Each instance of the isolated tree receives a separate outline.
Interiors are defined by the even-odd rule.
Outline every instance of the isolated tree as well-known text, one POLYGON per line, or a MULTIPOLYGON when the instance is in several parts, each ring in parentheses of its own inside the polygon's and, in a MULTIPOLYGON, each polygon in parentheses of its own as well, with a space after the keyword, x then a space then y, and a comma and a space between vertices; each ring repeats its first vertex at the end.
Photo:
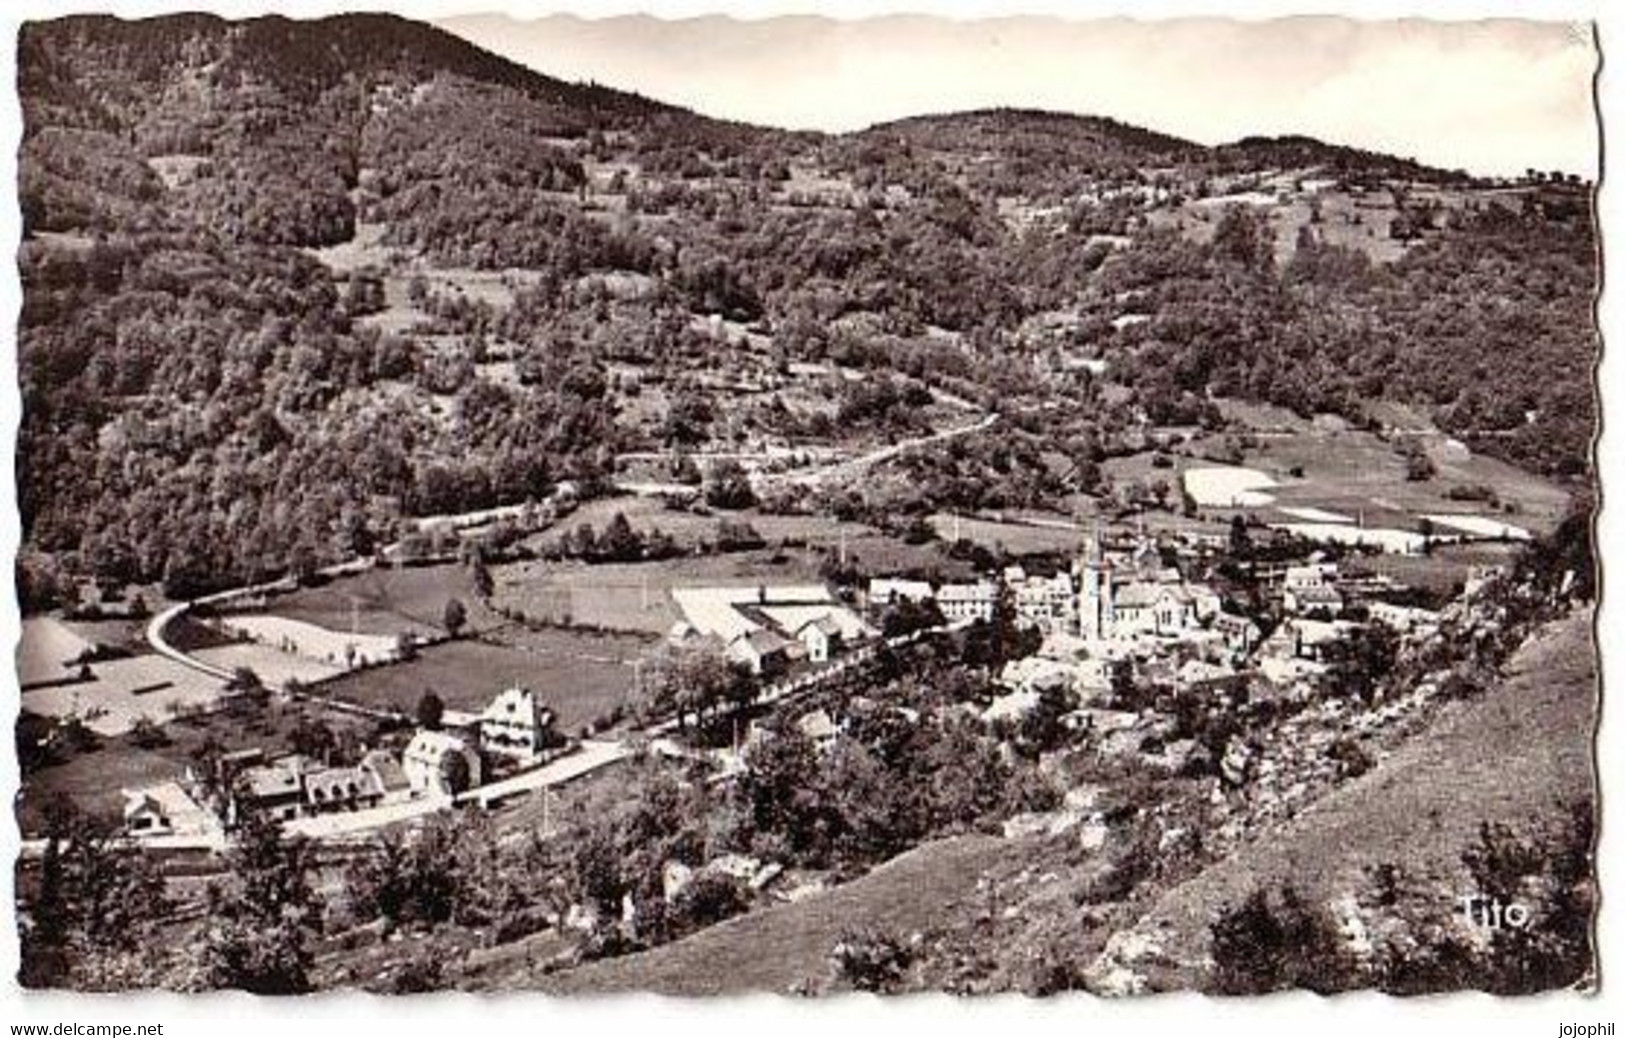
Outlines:
POLYGON ((418 727, 427 730, 438 730, 442 726, 444 714, 444 703, 440 696, 431 690, 426 690, 419 700, 416 709, 416 719, 418 727))
POLYGON ((475 554, 472 564, 472 581, 474 590, 477 597, 482 600, 489 601, 494 591, 494 580, 482 554, 475 554))
POLYGON ((633 561, 641 556, 643 548, 642 538, 632 528, 624 513, 617 512, 606 527, 599 543, 600 552, 611 561, 633 561))
POLYGON ((472 786, 473 776, 468 760, 462 752, 448 752, 441 759, 439 771, 440 780, 445 791, 454 796, 468 791, 472 786))
POLYGON ((725 458, 715 463, 711 468, 705 487, 706 502, 714 507, 732 509, 748 508, 756 502, 748 474, 739 462, 731 458, 725 458))
POLYGON ((468 617, 466 607, 460 599, 453 597, 446 602, 442 617, 442 625, 450 637, 455 638, 459 637, 466 625, 468 617))
POLYGON ((330 761, 337 746, 337 739, 331 727, 321 719, 301 717, 289 734, 289 745, 295 752, 305 756, 326 761, 330 761))

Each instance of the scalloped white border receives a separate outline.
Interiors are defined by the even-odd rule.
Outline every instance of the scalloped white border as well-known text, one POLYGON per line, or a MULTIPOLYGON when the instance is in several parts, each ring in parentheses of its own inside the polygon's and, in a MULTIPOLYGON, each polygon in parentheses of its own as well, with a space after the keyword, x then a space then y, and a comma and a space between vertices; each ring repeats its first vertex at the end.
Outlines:
MULTIPOLYGON (((346 994, 277 1001, 241 995, 88 997, 20 992, 13 979, 17 950, 14 926, 0 925, 0 1028, 13 1023, 166 1023, 165 1034, 183 1038, 288 1038, 288 1034, 438 1038, 472 1029, 479 1038, 554 1038, 627 1034, 659 1038, 677 1035, 828 1036, 863 1030, 925 1029, 943 1035, 1124 1033, 1219 1035, 1266 1033, 1360 1036, 1447 1033, 1552 1038, 1558 1022, 1625 1022, 1625 819, 1617 805, 1625 802, 1625 723, 1607 694, 1597 753, 1604 808, 1599 860, 1603 896, 1599 926, 1602 990, 1597 996, 1554 995, 1518 1000, 1469 995, 1402 1001, 1364 993, 1326 1001, 1308 993, 1228 1002, 1191 995, 1107 1002, 1082 996, 1037 1001, 1014 997, 957 1000, 943 995, 884 1000, 860 997, 808 1001, 772 996, 677 1002, 648 996, 562 1001, 524 995, 389 999, 346 994)), ((0 48, 0 183, 15 185, 20 123, 14 91, 16 28, 22 19, 98 10, 130 17, 176 10, 207 10, 238 17, 274 12, 308 17, 350 9, 387 9, 421 19, 504 10, 521 18, 566 11, 591 18, 644 12, 670 18, 721 12, 751 19, 806 12, 849 18, 891 13, 927 13, 961 19, 1038 13, 1083 18, 1127 13, 1143 18, 1189 15, 1259 18, 1304 14, 1340 14, 1369 19, 1415 16, 1440 19, 1507 17, 1598 22, 1603 59, 1597 92, 1603 124, 1625 111, 1625 80, 1610 66, 1610 51, 1625 47, 1625 6, 1558 0, 1411 0, 1015 0, 874 0, 547 0, 525 4, 495 0, 369 0, 347 4, 309 0, 257 3, 228 0, 196 2, 11 0, 0 14, 7 36, 0 48)), ((1625 196, 1611 186, 1605 164, 1599 203, 1605 261, 1604 293, 1599 307, 1605 345, 1599 376, 1605 416, 1597 454, 1604 491, 1598 538, 1605 570, 1599 623, 1605 686, 1625 671, 1625 614, 1609 563, 1625 565, 1625 509, 1614 497, 1625 492, 1625 361, 1617 355, 1625 334, 1625 295, 1610 289, 1622 273, 1612 235, 1625 229, 1625 196)), ((0 281, 0 397, 0 495, 15 485, 13 451, 20 407, 15 381, 15 322, 20 300, 14 265, 0 281)), ((10 912, 17 831, 9 810, 0 826, 0 911, 10 912)), ((0 510, 0 557, 8 568, 20 536, 17 514, 9 499, 0 510)), ((20 225, 13 191, 0 213, 0 254, 15 256, 20 225)), ((0 591, 0 645, 15 646, 20 631, 14 598, 0 591)), ((16 790, 17 770, 8 735, 0 760, 0 786, 16 790)), ((5 716, 14 716, 16 690, 10 667, 0 667, 5 716)))

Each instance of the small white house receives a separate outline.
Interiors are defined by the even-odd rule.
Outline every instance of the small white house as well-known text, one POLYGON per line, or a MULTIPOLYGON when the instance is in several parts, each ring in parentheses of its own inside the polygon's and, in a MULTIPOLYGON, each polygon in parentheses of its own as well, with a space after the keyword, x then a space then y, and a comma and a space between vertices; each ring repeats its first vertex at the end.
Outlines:
POLYGON ((457 766, 446 763, 451 756, 460 756, 467 768, 469 788, 480 786, 482 775, 479 755, 459 736, 447 732, 422 730, 416 734, 403 753, 402 766, 413 794, 441 795, 453 792, 447 781, 447 771, 457 766))
POLYGON ((772 676, 782 672, 788 664, 788 650, 790 643, 779 635, 766 629, 759 629, 740 635, 728 644, 725 655, 729 660, 743 665, 753 674, 759 676, 772 676))
POLYGON ((172 823, 158 800, 149 793, 125 790, 126 803, 123 810, 124 830, 132 836, 148 836, 165 834, 172 831, 172 823))
POLYGON ((797 639, 803 647, 807 661, 815 664, 826 662, 839 652, 843 637, 840 625, 831 617, 826 616, 806 622, 795 633, 797 639))

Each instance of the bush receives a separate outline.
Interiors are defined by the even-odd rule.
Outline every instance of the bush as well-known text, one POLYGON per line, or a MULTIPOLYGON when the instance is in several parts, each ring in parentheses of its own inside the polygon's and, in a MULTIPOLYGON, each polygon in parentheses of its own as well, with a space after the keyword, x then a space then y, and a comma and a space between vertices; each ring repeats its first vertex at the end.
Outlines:
POLYGON ((1208 986, 1214 993, 1252 995, 1302 987, 1323 994, 1346 990, 1356 985, 1356 968, 1331 917, 1321 907, 1308 903, 1290 886, 1283 886, 1272 896, 1259 888, 1240 904, 1223 912, 1211 926, 1213 967, 1208 986))
POLYGON ((850 930, 844 932, 832 951, 831 957, 837 982, 846 984, 857 990, 878 993, 890 993, 899 989, 914 960, 912 949, 892 935, 876 930, 850 930))
POLYGON ((702 872, 689 883, 673 906, 675 921, 685 928, 704 928, 746 911, 749 906, 749 896, 738 881, 728 875, 712 872, 702 872))

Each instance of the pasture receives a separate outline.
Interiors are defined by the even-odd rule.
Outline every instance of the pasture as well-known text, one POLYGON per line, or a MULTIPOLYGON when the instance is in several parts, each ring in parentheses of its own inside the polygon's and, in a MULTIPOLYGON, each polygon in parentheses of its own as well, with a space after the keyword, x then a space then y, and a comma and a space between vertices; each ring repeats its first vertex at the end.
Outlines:
POLYGON ((531 619, 619 631, 639 631, 663 636, 681 616, 670 592, 675 588, 695 586, 751 586, 757 583, 803 582, 817 579, 817 565, 798 553, 784 555, 781 563, 768 551, 670 559, 662 562, 607 564, 524 562, 492 568, 497 585, 493 599, 500 606, 514 607, 531 619))
POLYGON ((90 665, 91 679, 30 689, 22 694, 22 708, 40 715, 55 718, 80 717, 91 730, 102 736, 118 736, 131 730, 142 717, 162 725, 182 711, 211 709, 224 693, 223 681, 154 653, 94 662, 90 665))
POLYGON ((454 563, 429 566, 395 568, 382 566, 356 574, 337 578, 319 586, 304 588, 272 599, 266 608, 278 616, 311 624, 333 631, 391 638, 404 633, 435 638, 443 633, 442 621, 446 603, 455 596, 466 606, 470 630, 482 629, 500 621, 476 600, 470 570, 454 563))
POLYGON ((568 520, 571 527, 586 523, 601 532, 616 512, 623 512, 634 529, 645 533, 655 525, 686 547, 713 542, 719 521, 748 522, 770 546, 756 550, 674 557, 662 561, 591 564, 577 561, 512 563, 493 567, 495 607, 516 609, 529 618, 560 624, 664 635, 681 615, 670 595, 672 588, 818 582, 827 553, 845 549, 846 559, 862 572, 880 574, 954 567, 934 544, 911 545, 874 528, 824 517, 763 515, 750 511, 706 516, 667 510, 658 502, 641 498, 618 498, 585 505, 568 520))
POLYGON ((571 733, 633 698, 636 672, 632 664, 647 643, 635 638, 599 636, 580 632, 512 632, 512 643, 499 644, 462 640, 427 647, 413 660, 356 672, 336 678, 320 687, 322 694, 366 706, 398 711, 411 717, 424 693, 434 691, 450 710, 480 713, 502 690, 517 684, 533 689, 555 712, 560 730, 571 733))
POLYGON ((1553 528, 1567 507, 1567 493, 1552 483, 1503 462, 1477 454, 1398 408, 1384 408, 1384 416, 1405 426, 1435 468, 1430 478, 1409 480, 1401 443, 1324 415, 1307 420, 1275 408, 1224 401, 1220 410, 1242 426, 1248 435, 1239 464, 1217 464, 1207 459, 1214 437, 1196 437, 1168 448, 1165 467, 1152 466, 1152 451, 1107 460, 1102 469, 1117 482, 1165 480, 1189 490, 1204 518, 1222 519, 1237 510, 1270 524, 1346 523, 1416 533, 1424 516, 1433 521, 1440 535, 1507 536, 1517 539, 1525 532, 1537 535, 1553 528), (1488 501, 1464 499, 1464 492, 1491 497, 1488 501))
POLYGON ((939 537, 945 541, 951 541, 958 537, 994 551, 1018 555, 1057 553, 1070 554, 1079 551, 1089 536, 1089 526, 1059 517, 1021 521, 1001 521, 969 516, 959 516, 949 513, 937 513, 931 517, 931 522, 939 537))

